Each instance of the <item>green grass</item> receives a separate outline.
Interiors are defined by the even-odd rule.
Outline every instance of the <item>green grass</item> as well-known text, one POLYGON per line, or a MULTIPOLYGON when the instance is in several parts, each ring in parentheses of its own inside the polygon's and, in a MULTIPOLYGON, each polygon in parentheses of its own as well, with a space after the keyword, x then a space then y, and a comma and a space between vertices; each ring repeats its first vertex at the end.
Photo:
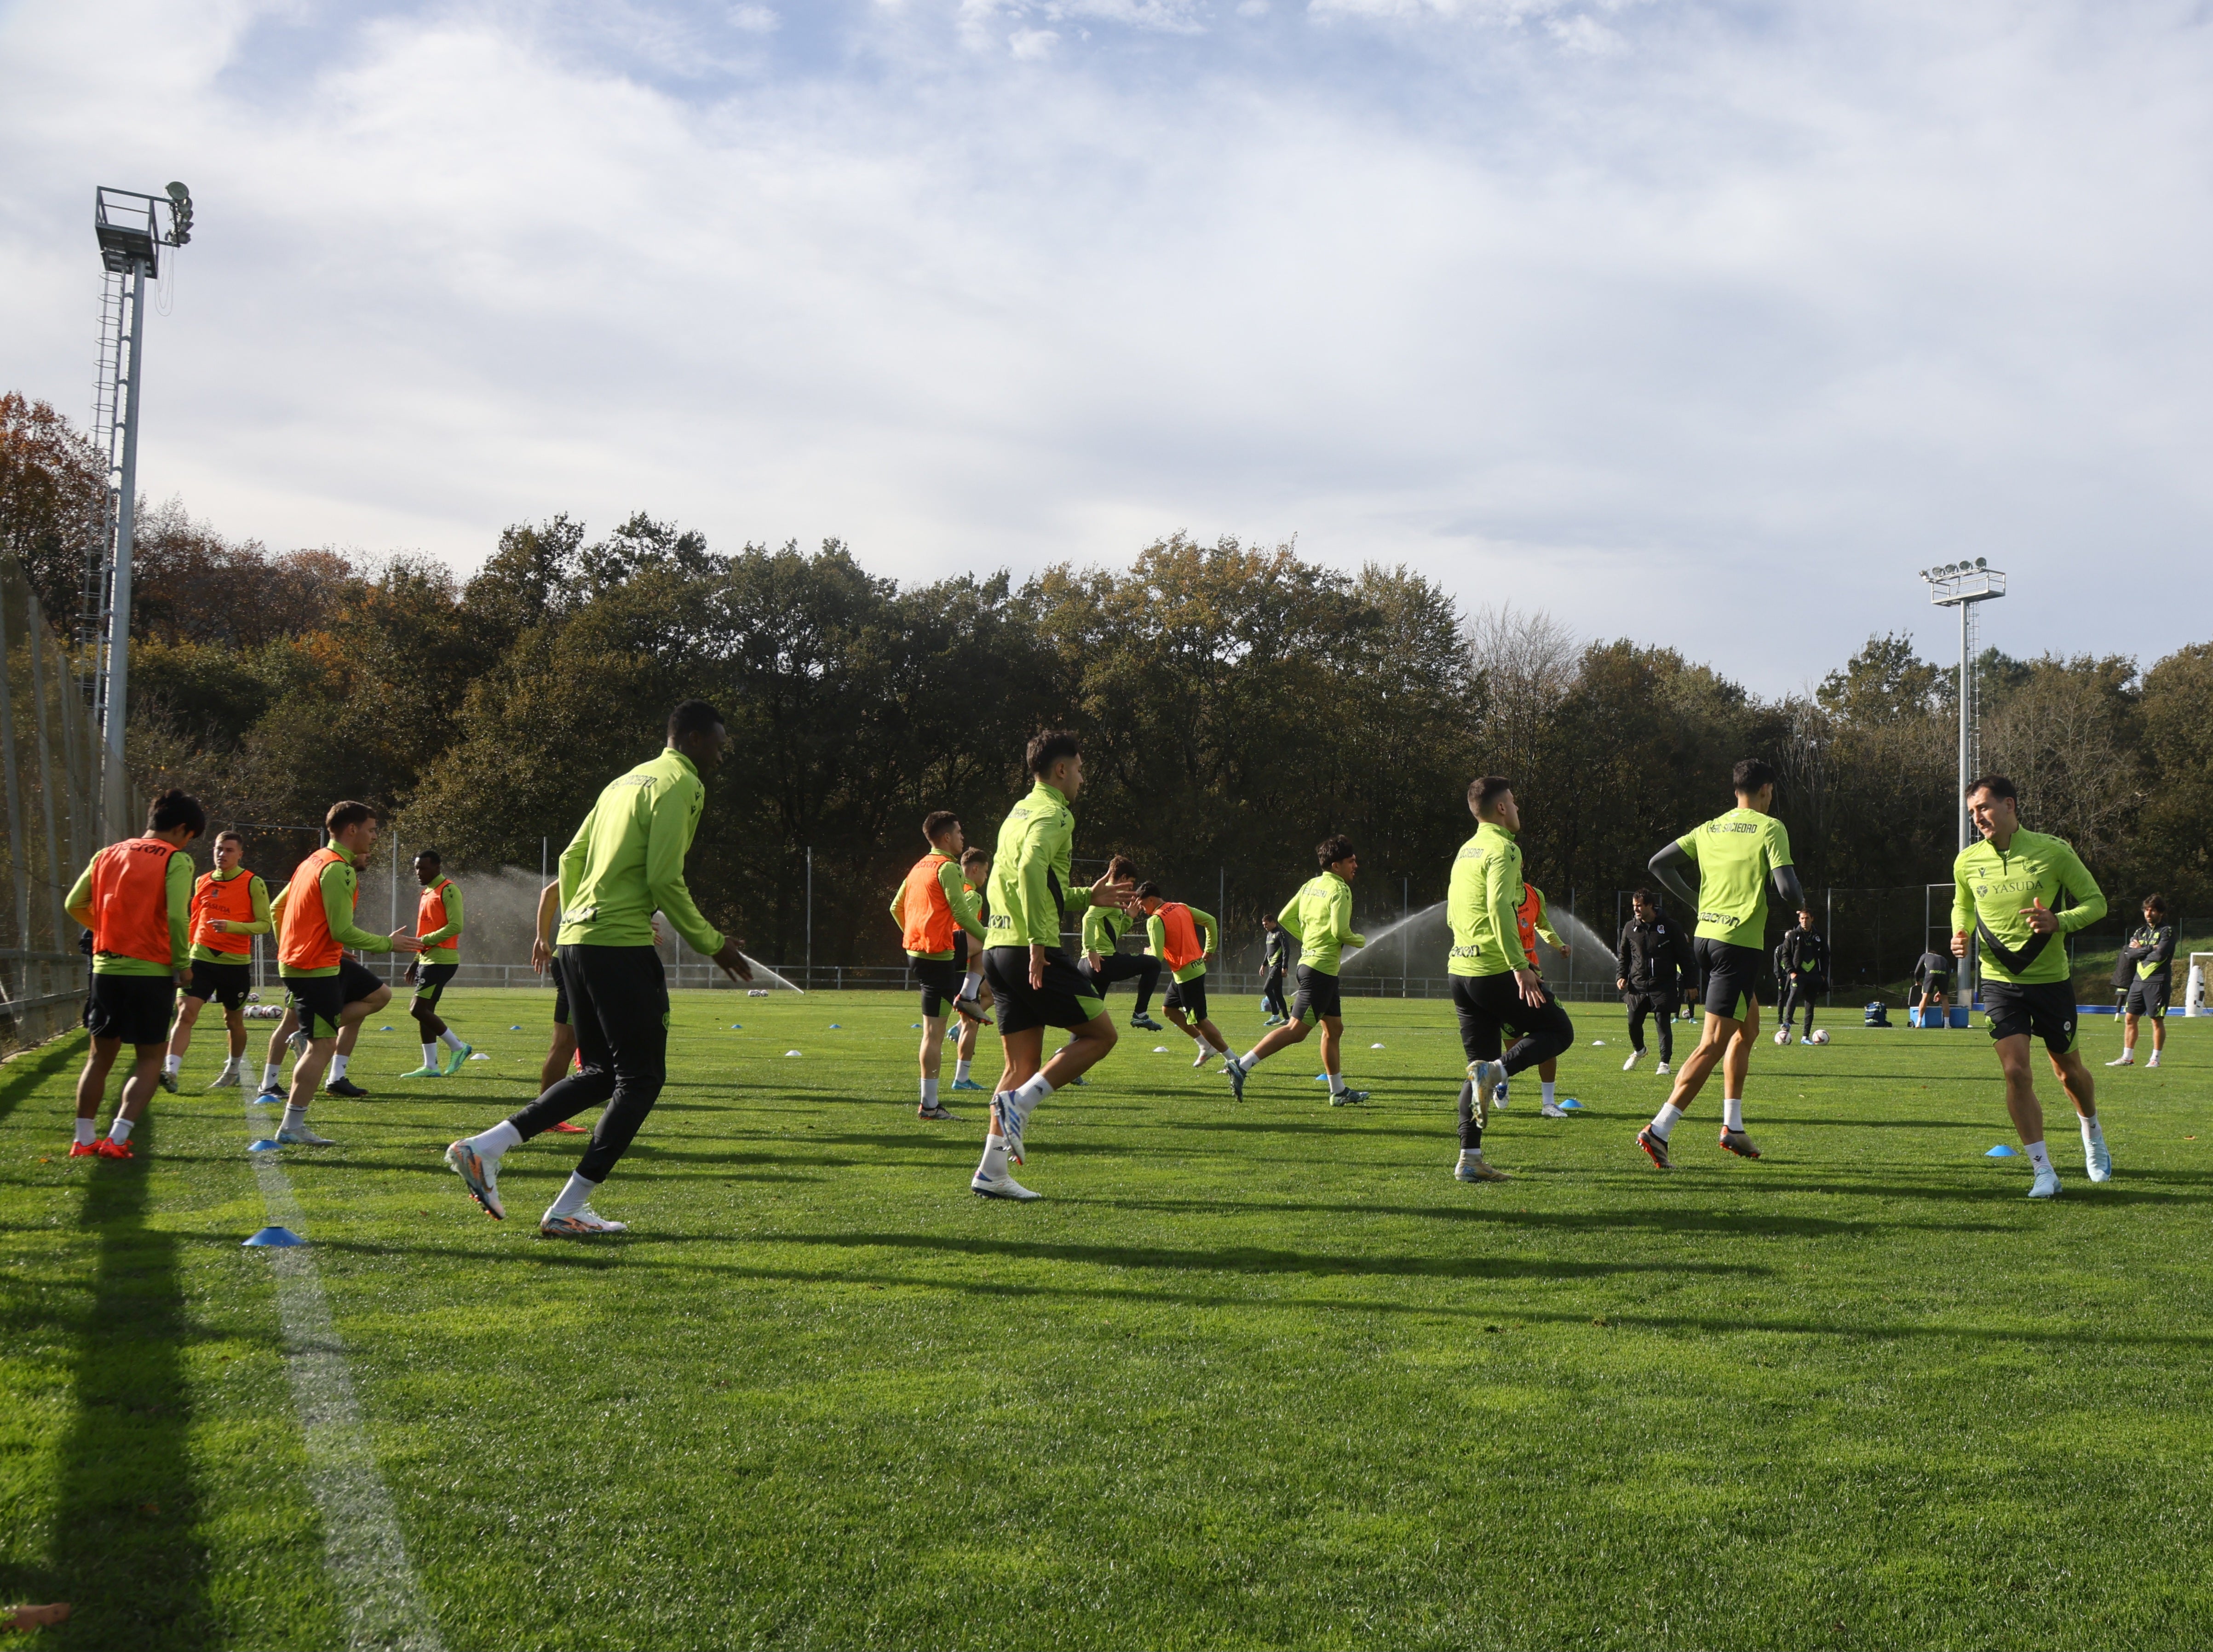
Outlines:
MULTIPOLYGON (((1056 1095, 1033 1122, 1027 1208, 971 1198, 981 1108, 948 1127, 914 1119, 910 998, 686 996, 675 1010, 675 1080, 599 1206, 636 1231, 588 1246, 538 1240, 532 1219, 575 1161, 576 1138, 546 1137, 509 1156, 506 1224, 478 1215, 438 1154, 524 1100, 544 1045, 545 995, 458 992, 449 1015, 497 1059, 417 1088, 393 1076, 418 1058, 403 1016, 365 1037, 357 1073, 376 1099, 318 1108, 336 1149, 286 1154, 375 1443, 430 1605, 450 1648, 781 1646, 2184 1646, 2213 1636, 2207 1250, 2213 1029, 2177 1019, 2165 1070, 2100 1075, 2117 1180, 2091 1188, 2071 1125, 2054 1108, 2065 1197, 2030 1206, 2023 1161, 1983 1156, 2009 1135, 1984 1035, 1834 1028, 1828 1049, 1759 1049, 1748 1103, 1763 1161, 1721 1155, 1710 1098, 1677 1137, 1681 1168, 1662 1177, 1631 1145, 1661 1081, 1624 1073, 1620 1012, 1584 1005, 1564 1076, 1585 1116, 1540 1121, 1531 1083, 1491 1136, 1511 1184, 1466 1187, 1448 1179, 1460 1053, 1443 1003, 1354 1002, 1349 1069, 1375 1091, 1365 1110, 1329 1110, 1309 1056, 1279 1058, 1235 1106, 1177 1035, 1130 1034, 1088 1088, 1056 1095)), ((52 1647, 308 1647, 343 1642, 285 1379, 267 1259, 237 1245, 262 1219, 237 1103, 201 1096, 217 1046, 204 1033, 179 1098, 161 1098, 134 1164, 65 1159, 74 1040, 1 1067, 0 1596, 76 1602, 52 1647)), ((1245 1043, 1259 1012, 1237 1000, 1220 1018, 1245 1043)))

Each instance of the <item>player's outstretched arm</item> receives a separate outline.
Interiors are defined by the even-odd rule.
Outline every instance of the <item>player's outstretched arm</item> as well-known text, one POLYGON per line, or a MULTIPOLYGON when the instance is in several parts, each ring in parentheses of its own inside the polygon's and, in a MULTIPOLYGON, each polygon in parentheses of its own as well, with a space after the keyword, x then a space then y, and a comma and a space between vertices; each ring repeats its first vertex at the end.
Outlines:
POLYGON ((1775 894, 1784 905, 1785 910, 1794 912, 1807 908, 1807 899, 1794 867, 1787 864, 1771 868, 1771 884, 1775 894))
POLYGON ((1695 913, 1699 897, 1696 887, 1687 881, 1687 873, 1697 865, 1695 859, 1678 841, 1671 841, 1651 856, 1648 863, 1648 869, 1659 882, 1695 913))

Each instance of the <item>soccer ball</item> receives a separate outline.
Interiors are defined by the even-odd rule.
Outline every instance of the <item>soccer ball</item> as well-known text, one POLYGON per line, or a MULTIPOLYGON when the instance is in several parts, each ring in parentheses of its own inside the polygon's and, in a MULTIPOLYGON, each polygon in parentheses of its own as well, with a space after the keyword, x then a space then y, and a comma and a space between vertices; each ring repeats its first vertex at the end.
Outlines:
POLYGON ((1809 1041, 1818 1045, 1826 1045, 1830 1041, 1827 1029, 1820 1028, 1816 1030, 1810 1035, 1809 1041))
POLYGON ((1789 1044, 1790 1034, 1788 1027, 1777 1030, 1772 1040, 1778 1046, 1789 1044))

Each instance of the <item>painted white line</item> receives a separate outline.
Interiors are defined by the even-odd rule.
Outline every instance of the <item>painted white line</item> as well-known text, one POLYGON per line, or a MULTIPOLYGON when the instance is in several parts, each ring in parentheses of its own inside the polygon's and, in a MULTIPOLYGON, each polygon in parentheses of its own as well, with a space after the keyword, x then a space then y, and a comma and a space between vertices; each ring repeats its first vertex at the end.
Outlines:
MULTIPOLYGON (((266 1252, 276 1281, 290 1381, 306 1446, 309 1482, 323 1527, 327 1570, 344 1616, 349 1652, 442 1652, 442 1642, 408 1558, 395 1512, 361 1420, 344 1355, 309 1247, 266 1252)), ((252 1155, 269 1223, 302 1232, 304 1218, 276 1153, 252 1155)), ((246 1117, 258 1129, 266 1125, 249 1105, 246 1117)))

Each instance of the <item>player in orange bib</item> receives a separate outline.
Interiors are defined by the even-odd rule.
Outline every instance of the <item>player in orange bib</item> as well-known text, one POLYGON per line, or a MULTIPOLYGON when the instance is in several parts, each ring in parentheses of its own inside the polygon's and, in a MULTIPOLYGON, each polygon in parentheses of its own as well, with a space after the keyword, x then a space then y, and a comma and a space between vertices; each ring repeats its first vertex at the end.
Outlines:
POLYGON ((426 849, 416 856, 413 867, 422 889, 415 932, 424 948, 423 955, 409 969, 416 989, 408 1012, 418 1023, 423 1052, 423 1065, 400 1076, 404 1077, 450 1076, 460 1071, 474 1048, 454 1034, 437 1012, 442 992, 458 970, 458 938, 464 926, 463 899, 459 887, 443 875, 442 857, 436 849, 426 849), (441 1067, 440 1043, 449 1052, 441 1067))
POLYGON ((86 1021, 92 1044, 76 1088, 76 1137, 70 1156, 131 1159, 131 1137, 158 1085, 175 990, 189 978, 188 950, 193 871, 186 846, 205 830, 205 813, 195 798, 172 789, 152 804, 145 834, 101 850, 77 880, 64 901, 68 917, 92 932, 92 980, 86 1021), (97 1116, 109 1073, 125 1041, 134 1046, 134 1058, 106 1139, 95 1141, 97 1116))
POLYGON ((228 1059, 209 1090, 247 1087, 244 1004, 252 986, 253 936, 271 932, 269 894, 264 880, 241 866, 244 844, 241 833, 226 830, 214 838, 214 869, 200 876, 194 886, 192 906, 191 978, 180 1002, 162 1076, 162 1087, 174 1094, 200 1009, 210 999, 223 1005, 228 1035, 228 1059))
POLYGON ((1229 1055, 1227 1044, 1209 1015, 1205 982, 1206 960, 1218 951, 1219 930, 1216 917, 1179 902, 1167 901, 1157 882, 1147 881, 1137 887, 1135 897, 1147 920, 1148 950, 1170 975, 1171 983, 1162 1002, 1168 1018, 1199 1046, 1193 1067, 1203 1068, 1211 1057, 1229 1055))
POLYGON ((984 1009, 966 990, 963 950, 955 942, 965 937, 979 948, 986 936, 976 897, 963 872, 964 834, 957 816, 940 809, 929 814, 921 824, 930 850, 910 869, 889 907, 919 987, 924 1035, 918 1052, 920 1098, 917 1115, 925 1120, 947 1121, 956 1117, 939 1100, 939 1082, 948 1007, 966 1017, 984 1020, 984 1009))

